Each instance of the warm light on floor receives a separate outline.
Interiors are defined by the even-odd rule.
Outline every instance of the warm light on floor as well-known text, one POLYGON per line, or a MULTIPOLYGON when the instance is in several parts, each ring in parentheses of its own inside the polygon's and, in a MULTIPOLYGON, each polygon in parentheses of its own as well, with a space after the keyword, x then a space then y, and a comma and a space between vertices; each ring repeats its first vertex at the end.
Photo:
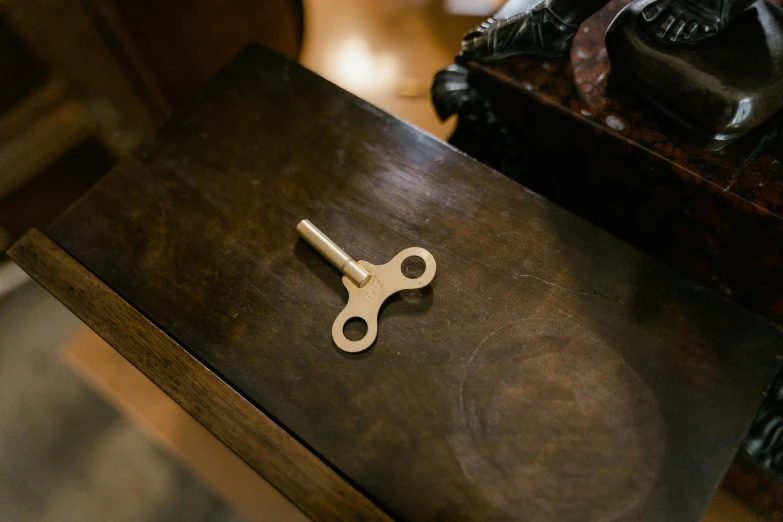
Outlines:
MULTIPOLYGON (((444 3, 424 0, 304 0, 306 29, 304 47, 300 60, 305 66, 329 80, 389 112, 441 138, 447 138, 453 128, 453 122, 441 123, 435 114, 429 98, 429 88, 435 72, 452 63, 458 50, 461 35, 476 24, 480 18, 455 14, 454 8, 450 12, 444 3)), ((492 3, 498 0, 482 0, 473 5, 492 3)), ((493 6, 482 8, 491 13, 493 6)))

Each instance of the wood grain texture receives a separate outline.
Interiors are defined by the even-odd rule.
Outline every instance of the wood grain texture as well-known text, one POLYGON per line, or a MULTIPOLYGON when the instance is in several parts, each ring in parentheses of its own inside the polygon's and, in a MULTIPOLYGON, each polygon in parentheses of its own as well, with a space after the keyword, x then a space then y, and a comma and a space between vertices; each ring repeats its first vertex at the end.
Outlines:
MULTIPOLYGON (((50 237, 195 356, 292 433, 395 518, 414 520, 697 520, 704 511, 777 368, 782 335, 767 323, 517 184, 270 51, 252 46, 210 84, 201 97, 48 229, 50 237), (356 258, 382 264, 409 245, 427 248, 436 258, 439 272, 430 288, 391 299, 381 312, 378 342, 369 352, 350 357, 333 346, 329 328, 346 301, 338 272, 296 236, 294 226, 307 217, 356 258)), ((162 386, 176 386, 180 375, 168 368, 152 378, 162 386)), ((204 394, 199 409, 219 401, 204 394)))
POLYGON ((308 518, 246 463, 121 355, 89 328, 84 327, 61 349, 61 357, 78 375, 136 427, 174 456, 228 503, 247 522, 310 522, 308 518))
POLYGON ((44 235, 33 229, 13 246, 8 254, 50 292, 153 381, 257 471, 267 478, 314 520, 389 520, 383 513, 263 413, 175 342, 44 235))

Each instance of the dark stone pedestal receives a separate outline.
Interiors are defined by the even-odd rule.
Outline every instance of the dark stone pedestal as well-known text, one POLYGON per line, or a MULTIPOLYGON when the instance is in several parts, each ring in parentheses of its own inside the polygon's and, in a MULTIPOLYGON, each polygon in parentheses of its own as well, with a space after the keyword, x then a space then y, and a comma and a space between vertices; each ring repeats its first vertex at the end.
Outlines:
MULTIPOLYGON (((717 153, 696 144, 684 128, 642 97, 614 83, 604 41, 607 26, 626 2, 614 2, 583 25, 574 41, 570 59, 548 60, 517 58, 491 64, 466 63, 437 77, 433 90, 435 106, 443 116, 455 111, 459 113, 459 123, 451 140, 454 145, 533 190, 662 259, 699 282, 783 324, 783 136, 780 132, 780 114, 717 153)), ((780 451, 783 445, 771 439, 778 431, 756 430, 780 451)), ((775 459, 764 458, 756 462, 769 467, 775 459)))

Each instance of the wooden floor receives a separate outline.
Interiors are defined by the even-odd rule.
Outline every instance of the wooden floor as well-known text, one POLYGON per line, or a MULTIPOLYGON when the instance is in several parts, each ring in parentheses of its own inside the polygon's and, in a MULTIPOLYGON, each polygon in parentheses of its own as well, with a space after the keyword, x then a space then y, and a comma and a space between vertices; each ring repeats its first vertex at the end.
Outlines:
POLYGON ((437 0, 305 0, 306 34, 300 62, 326 79, 438 137, 445 138, 452 132, 454 121, 443 123, 438 120, 429 98, 429 91, 433 77, 438 70, 452 63, 459 50, 459 43, 464 33, 494 11, 494 6, 503 4, 503 0, 437 0), (447 7, 468 4, 476 14, 483 12, 486 16, 455 14, 467 11, 447 7))
POLYGON ((63 363, 60 349, 72 335, 84 328, 76 317, 38 285, 28 280, 14 288, 9 285, 0 297, 0 464, 0 520, 19 522, 79 522, 87 520, 122 522, 154 522, 162 520, 187 522, 237 522, 242 519, 224 500, 174 456, 151 441, 63 363))

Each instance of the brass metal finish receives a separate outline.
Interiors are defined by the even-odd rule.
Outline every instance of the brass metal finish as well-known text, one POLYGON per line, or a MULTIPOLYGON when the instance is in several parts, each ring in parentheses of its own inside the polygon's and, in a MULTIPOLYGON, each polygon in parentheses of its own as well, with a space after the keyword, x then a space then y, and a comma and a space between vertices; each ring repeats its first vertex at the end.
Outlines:
POLYGON ((417 289, 427 286, 433 280, 436 270, 435 259, 429 251, 419 247, 411 247, 400 252, 388 263, 381 265, 374 265, 362 260, 356 262, 308 220, 303 220, 296 226, 298 234, 343 273, 343 283, 349 294, 348 304, 333 322, 332 335, 335 344, 342 350, 351 353, 361 352, 369 348, 376 340, 378 328, 378 315, 383 302, 392 295, 402 290, 417 289), (367 331, 362 339, 354 341, 348 339, 343 332, 347 322, 355 318, 361 319, 366 323, 367 331), (419 277, 409 278, 402 273, 402 264, 408 257, 420 257, 425 263, 424 271, 419 277))
POLYGON ((377 336, 379 310, 386 299, 396 293, 403 290, 423 288, 431 282, 435 275, 436 263, 431 253, 421 247, 411 247, 400 252, 390 261, 383 265, 373 265, 361 259, 358 263, 371 274, 371 278, 363 288, 356 287, 347 277, 343 277, 343 283, 349 294, 348 306, 337 316, 332 328, 332 336, 338 347, 344 351, 354 353, 366 350, 373 344, 377 336), (353 318, 363 319, 367 326, 367 331, 362 339, 355 341, 348 340, 344 333, 344 325, 353 318), (421 258, 425 264, 425 271, 417 278, 411 279, 402 274, 402 262, 412 256, 421 258))
POLYGON ((323 256, 345 276, 357 286, 360 287, 364 286, 370 278, 370 274, 360 266, 337 245, 332 241, 321 231, 308 220, 303 220, 297 225, 296 230, 303 239, 323 256))

